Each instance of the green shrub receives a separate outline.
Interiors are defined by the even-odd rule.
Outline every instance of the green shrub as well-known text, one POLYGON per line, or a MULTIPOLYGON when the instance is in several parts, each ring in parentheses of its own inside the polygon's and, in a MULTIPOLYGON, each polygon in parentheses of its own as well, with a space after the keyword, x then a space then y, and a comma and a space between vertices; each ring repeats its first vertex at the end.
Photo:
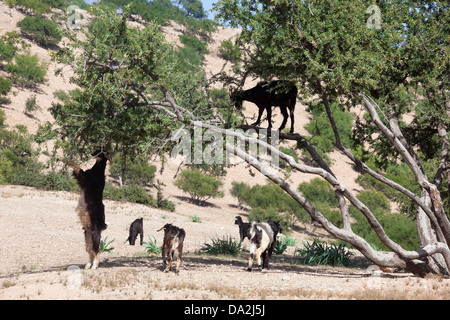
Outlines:
POLYGON ((225 236, 221 239, 217 238, 210 238, 212 244, 205 243, 201 250, 206 253, 214 255, 222 254, 235 256, 239 254, 242 250, 242 243, 238 242, 230 236, 225 236))
POLYGON ((181 172, 175 181, 175 186, 176 186, 185 192, 189 194, 193 202, 200 204, 211 198, 223 197, 224 195, 223 191, 220 190, 223 184, 220 180, 214 177, 204 174, 198 169, 189 169, 181 172))
MULTIPOLYGON (((412 219, 403 214, 391 214, 390 203, 383 193, 373 190, 362 192, 356 197, 369 208, 382 226, 386 233, 392 240, 400 245, 407 250, 416 250, 418 247, 418 238, 415 223, 412 219)), ((367 241, 375 248, 382 250, 389 250, 380 240, 370 226, 363 214, 352 205, 349 210, 356 221, 352 226, 353 231, 367 241)))
POLYGON ((157 254, 161 251, 161 247, 158 247, 156 243, 156 239, 153 235, 153 240, 148 234, 148 240, 147 242, 143 242, 143 244, 145 247, 144 252, 149 255, 152 254, 157 254))
POLYGON ((8 79, 4 78, 0 76, 0 105, 5 103, 9 103, 10 101, 6 96, 9 92, 12 86, 12 82, 8 79))
POLYGON ((244 183, 233 182, 231 194, 238 198, 240 205, 244 204, 251 208, 249 212, 249 219, 254 221, 265 222, 271 221, 274 222, 278 222, 283 230, 289 230, 294 217, 303 220, 305 219, 305 212, 297 201, 284 192, 280 187, 272 184, 264 185, 265 186, 257 185, 251 187, 244 183))
POLYGON ((156 170, 156 166, 152 165, 149 165, 147 161, 136 159, 132 159, 128 158, 126 161, 120 154, 115 156, 110 167, 110 172, 111 176, 117 179, 121 178, 123 184, 136 185, 144 187, 153 184, 154 179, 156 170))
POLYGON ((45 46, 58 44, 62 37, 58 24, 45 18, 40 15, 36 15, 35 17, 27 16, 22 20, 17 23, 17 26, 21 28, 21 32, 27 35, 33 40, 39 44, 45 46))
POLYGON ((236 197, 238 201, 238 206, 241 207, 243 206, 245 197, 248 196, 245 194, 251 190, 251 189, 247 184, 243 182, 239 182, 233 181, 232 184, 232 188, 230 192, 232 196, 236 197))
POLYGON ((40 64, 37 55, 30 55, 30 53, 25 54, 16 55, 14 59, 15 64, 11 63, 5 66, 6 72, 9 72, 14 83, 24 87, 30 88, 34 88, 38 83, 44 83, 45 79, 46 72, 46 68, 45 64, 40 64))
POLYGON ((106 183, 104 191, 104 198, 116 201, 125 201, 142 204, 149 206, 156 207, 156 203, 152 195, 147 193, 142 187, 130 185, 131 186, 114 187, 111 183, 106 183))
POLYGON ((304 247, 296 250, 296 257, 300 256, 300 262, 306 265, 322 265, 343 266, 347 266, 351 265, 350 257, 354 254, 345 247, 345 244, 340 244, 337 246, 334 244, 329 245, 325 242, 322 242, 316 239, 314 239, 312 243, 308 242, 304 243, 304 247))
MULTIPOLYGON (((338 200, 336 199, 334 190, 328 182, 322 179, 318 178, 314 178, 310 182, 306 182, 299 184, 298 190, 331 222, 338 227, 342 227, 342 218, 340 212, 338 208, 339 207, 338 200)), ((303 213, 306 215, 306 211, 303 213)))
POLYGON ((25 108, 24 113, 29 114, 31 114, 36 111, 40 109, 40 108, 37 104, 36 99, 36 95, 34 95, 28 98, 27 99, 25 103, 25 108))

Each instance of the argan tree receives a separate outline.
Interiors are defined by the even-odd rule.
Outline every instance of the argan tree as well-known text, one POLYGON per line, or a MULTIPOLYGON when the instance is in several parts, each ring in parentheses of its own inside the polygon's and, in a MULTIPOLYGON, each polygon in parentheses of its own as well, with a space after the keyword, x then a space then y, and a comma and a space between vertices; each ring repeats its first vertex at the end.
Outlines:
POLYGON ((57 60, 73 65, 75 73, 73 80, 81 89, 72 101, 55 106, 52 111, 56 120, 58 137, 70 153, 69 145, 79 145, 81 149, 89 143, 108 142, 118 149, 127 147, 130 152, 155 152, 172 149, 175 129, 199 127, 219 135, 236 138, 239 144, 227 139, 223 144, 225 150, 247 162, 278 185, 302 206, 311 217, 333 236, 352 245, 373 262, 381 266, 404 268, 420 276, 432 273, 448 273, 450 262, 450 223, 444 205, 443 185, 448 184, 449 151, 448 44, 448 5, 437 1, 430 5, 419 1, 383 2, 378 4, 381 20, 376 11, 368 11, 369 2, 332 0, 312 1, 281 0, 253 1, 223 0, 216 5, 221 18, 234 26, 240 26, 242 31, 239 41, 243 53, 242 74, 268 78, 276 77, 298 81, 303 93, 317 94, 335 132, 335 147, 346 155, 359 167, 374 178, 399 192, 412 201, 417 208, 416 220, 420 243, 416 250, 406 250, 388 236, 369 208, 339 181, 308 140, 297 134, 291 135, 280 133, 280 138, 295 139, 315 159, 316 166, 303 165, 265 141, 211 124, 211 109, 204 109, 204 92, 186 76, 175 71, 170 48, 155 24, 149 24, 142 28, 127 24, 127 7, 121 16, 96 8, 94 12, 102 29, 86 32, 84 41, 72 36, 72 43, 55 54, 57 60), (342 109, 360 104, 368 116, 357 124, 359 139, 367 144, 367 153, 386 161, 397 161, 407 163, 419 191, 411 190, 385 177, 381 171, 372 169, 342 144, 330 108, 330 101, 342 101, 342 109), (317 175, 332 185, 338 201, 343 224, 338 227, 331 222, 286 179, 249 150, 248 145, 263 147, 297 171, 317 175), (364 239, 353 232, 348 208, 350 204, 356 207, 364 216, 381 241, 390 251, 377 251, 364 239), (414 118, 408 128, 401 120, 406 112, 414 118), (435 149, 425 153, 422 148, 428 144, 423 139, 433 141, 435 149), (433 174, 424 168, 430 161, 435 163, 433 174), (382 158, 389 153, 390 159, 382 158))

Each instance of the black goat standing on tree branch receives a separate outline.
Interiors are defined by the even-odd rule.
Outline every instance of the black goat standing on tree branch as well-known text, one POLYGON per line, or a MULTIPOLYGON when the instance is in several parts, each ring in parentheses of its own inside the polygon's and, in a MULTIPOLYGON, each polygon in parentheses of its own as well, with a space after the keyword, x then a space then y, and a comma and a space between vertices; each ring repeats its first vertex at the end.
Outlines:
POLYGON ((283 80, 276 80, 269 82, 260 82, 254 87, 250 89, 242 91, 236 91, 231 94, 231 100, 235 102, 235 106, 238 110, 242 109, 242 105, 243 101, 248 101, 257 105, 258 109, 258 116, 257 121, 252 125, 257 126, 261 123, 262 114, 266 109, 269 131, 272 127, 272 106, 278 106, 283 116, 283 120, 279 130, 280 131, 284 129, 289 115, 291 119, 291 124, 290 133, 294 133, 294 115, 296 100, 298 91, 294 82, 283 80))

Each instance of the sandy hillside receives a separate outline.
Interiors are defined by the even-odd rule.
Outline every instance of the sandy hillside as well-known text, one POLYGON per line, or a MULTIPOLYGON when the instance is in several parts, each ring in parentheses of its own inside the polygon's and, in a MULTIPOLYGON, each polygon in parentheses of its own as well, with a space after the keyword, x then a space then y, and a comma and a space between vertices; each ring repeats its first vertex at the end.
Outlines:
MULTIPOLYGON (((290 247, 287 253, 273 258, 270 271, 245 272, 246 256, 227 258, 198 255, 200 248, 212 238, 228 236, 238 238, 238 230, 233 218, 240 213, 246 221, 246 212, 236 209, 236 200, 229 193, 232 181, 244 181, 252 185, 266 183, 266 177, 242 164, 228 169, 224 182, 225 197, 210 200, 208 206, 200 207, 186 201, 186 195, 172 184, 179 164, 176 160, 170 160, 158 178, 165 183, 164 194, 177 205, 174 213, 135 204, 105 201, 107 229, 102 235, 113 241, 114 252, 103 255, 99 270, 82 270, 87 258, 84 248, 84 238, 75 209, 78 197, 76 193, 43 191, 21 186, 0 186, 0 299, 291 299, 414 298, 449 299, 450 283, 449 279, 417 279, 408 274, 386 274, 365 270, 368 265, 356 252, 355 262, 362 267, 352 269, 321 267, 308 267, 291 264, 295 247, 290 247), (162 244, 162 233, 155 231, 170 222, 186 229, 185 252, 180 274, 162 272, 161 257, 144 255, 144 247, 125 244, 130 223, 138 217, 143 217, 145 237, 154 236, 158 244, 162 244), (190 216, 201 217, 201 223, 192 222, 190 216)), ((54 77, 54 71, 58 66, 51 62, 47 51, 30 42, 32 52, 49 64, 46 83, 35 92, 14 87, 9 96, 11 103, 5 106, 6 124, 10 127, 20 124, 26 125, 30 132, 35 132, 39 124, 51 119, 48 109, 55 100, 52 92, 75 88, 69 83, 70 69, 65 69, 64 77, 54 77), (35 93, 40 108, 31 119, 23 113, 26 99, 35 93)), ((209 44, 210 55, 206 57, 206 74, 219 72, 225 62, 218 55, 218 47, 221 41, 236 36, 237 30, 219 28, 209 44)), ((335 151, 331 156, 335 160, 332 169, 345 186, 355 191, 360 187, 353 180, 358 176, 348 161, 335 151)), ((16 23, 23 18, 22 14, 0 2, 0 35, 16 30, 16 23)), ((292 234, 300 247, 302 241, 325 236, 321 229, 298 224, 292 234)), ((296 131, 305 134, 303 127, 311 118, 299 100, 296 109, 296 131)), ((182 27, 176 25, 164 28, 168 40, 175 43, 182 27)), ((311 176, 295 172, 289 178, 293 185, 310 180, 311 176)), ((245 115, 250 123, 258 111, 254 105, 245 103, 245 115)), ((274 110, 275 128, 281 121, 281 112, 274 110)), ((92 165, 92 161, 82 165, 86 168, 92 165)))

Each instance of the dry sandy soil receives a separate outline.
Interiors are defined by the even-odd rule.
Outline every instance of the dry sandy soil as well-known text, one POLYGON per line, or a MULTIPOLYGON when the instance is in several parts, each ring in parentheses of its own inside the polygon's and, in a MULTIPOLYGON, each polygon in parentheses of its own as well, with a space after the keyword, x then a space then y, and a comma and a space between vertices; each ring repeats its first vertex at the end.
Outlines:
MULTIPOLYGON (((224 180, 225 197, 209 201, 209 206, 199 207, 186 201, 186 195, 172 185, 178 166, 177 161, 169 161, 162 175, 157 177, 165 183, 164 195, 176 203, 176 211, 172 213, 136 204, 105 201, 108 228, 102 235, 113 241, 114 252, 102 254, 99 270, 83 270, 87 255, 84 250, 84 238, 75 209, 78 197, 76 193, 43 191, 21 186, 0 186, 0 299, 266 299, 450 299, 450 279, 418 279, 407 273, 387 274, 374 270, 355 252, 359 268, 306 267, 292 263, 295 247, 290 247, 287 253, 273 258, 270 270, 246 272, 246 255, 232 258, 210 256, 199 254, 200 248, 212 238, 227 236, 238 238, 238 230, 233 218, 240 213, 246 221, 246 213, 236 208, 236 201, 229 193, 232 181, 244 181, 251 184, 265 184, 266 178, 257 172, 250 173, 244 164, 230 168, 224 180), (155 232, 166 223, 172 223, 186 229, 185 252, 180 274, 162 272, 162 259, 158 256, 146 256, 143 246, 131 246, 125 243, 130 223, 139 216, 144 218, 145 242, 149 235, 154 236, 158 244, 162 244, 162 232, 155 232), (190 216, 201 217, 201 223, 192 222, 190 216)), ((50 64, 46 83, 36 92, 14 88, 9 96, 12 102, 4 108, 9 126, 24 124, 34 133, 38 125, 51 118, 48 109, 54 100, 53 92, 60 89, 68 90, 74 87, 67 81, 71 70, 66 70, 65 77, 54 77, 55 64, 51 62, 46 50, 31 43, 31 51, 50 64), (24 116, 23 110, 27 97, 37 95, 37 101, 41 109, 31 117, 24 116)), ((221 28, 208 46, 211 54, 206 57, 207 74, 221 71, 224 62, 217 54, 220 42, 236 35, 236 30, 221 28)), ((358 174, 341 154, 336 152, 331 155, 334 161, 332 169, 345 186, 357 192, 359 187, 354 181, 358 174)), ((0 35, 17 29, 14 25, 24 16, 0 2, 0 35)), ((322 230, 299 224, 291 234, 300 247, 305 240, 316 238, 327 239, 322 230)), ((296 109, 296 131, 304 134, 303 127, 310 119, 300 101, 296 109)), ((163 28, 169 40, 176 43, 181 26, 163 28)), ((294 185, 311 180, 311 176, 295 173, 288 178, 294 185)), ((256 116, 256 107, 246 103, 245 115, 250 119, 256 116)), ((280 113, 275 111, 275 128, 281 122, 280 113)), ((91 162, 83 164, 84 169, 92 166, 91 162)), ((255 81, 247 83, 246 87, 252 86, 255 81)))

